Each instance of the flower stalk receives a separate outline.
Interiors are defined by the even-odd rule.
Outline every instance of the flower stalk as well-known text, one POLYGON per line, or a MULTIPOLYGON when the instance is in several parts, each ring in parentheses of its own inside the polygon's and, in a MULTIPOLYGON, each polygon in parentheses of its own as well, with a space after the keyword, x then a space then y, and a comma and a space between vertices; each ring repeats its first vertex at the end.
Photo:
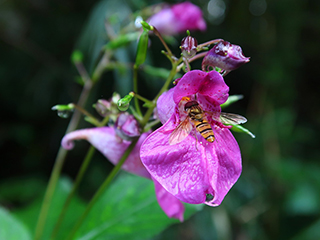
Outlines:
POLYGON ((77 175, 71 191, 68 195, 68 196, 63 206, 59 216, 52 233, 51 238, 51 239, 55 239, 56 236, 62 223, 64 217, 70 204, 73 197, 79 185, 83 178, 84 174, 86 171, 90 163, 95 152, 95 148, 92 146, 91 145, 81 166, 79 171, 77 175))
POLYGON ((135 138, 122 156, 120 160, 117 165, 116 165, 102 184, 89 203, 86 209, 82 215, 80 217, 71 231, 67 238, 67 240, 72 240, 77 231, 82 224, 85 219, 96 202, 105 191, 112 181, 115 176, 117 175, 120 170, 122 166, 133 149, 138 141, 139 138, 135 138))
MULTIPOLYGON (((40 240, 42 236, 48 213, 50 207, 53 194, 55 189, 65 160, 67 155, 67 150, 60 146, 53 168, 45 194, 43 202, 40 211, 35 231, 35 240, 40 240)), ((77 104, 79 106, 84 106, 88 98, 94 84, 90 81, 85 81, 85 83, 80 96, 79 100, 77 104)), ((81 115, 81 112, 75 111, 71 119, 67 128, 66 133, 73 131, 76 129, 79 123, 81 115)))

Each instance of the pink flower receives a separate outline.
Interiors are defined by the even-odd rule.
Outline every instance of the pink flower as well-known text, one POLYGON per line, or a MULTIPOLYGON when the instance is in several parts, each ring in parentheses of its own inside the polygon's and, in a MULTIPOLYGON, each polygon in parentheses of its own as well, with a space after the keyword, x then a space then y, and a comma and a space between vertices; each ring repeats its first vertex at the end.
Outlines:
POLYGON ((202 12, 200 8, 196 6, 189 2, 185 2, 177 4, 170 7, 166 7, 151 17, 148 21, 149 24, 156 27, 159 32, 164 35, 173 35, 184 32, 187 30, 199 30, 203 31, 206 30, 206 24, 202 16, 202 12))
POLYGON ((157 180, 165 189, 180 200, 187 203, 196 204, 204 203, 211 206, 216 206, 220 204, 230 189, 240 176, 241 170, 241 156, 239 147, 228 127, 224 126, 219 120, 221 110, 220 105, 227 100, 229 88, 225 83, 221 75, 217 71, 212 71, 208 73, 198 70, 194 70, 185 74, 180 80, 176 86, 161 96, 157 102, 159 118, 164 125, 149 135, 141 146, 140 156, 142 162, 153 178, 157 180), (205 140, 201 134, 192 127, 192 131, 187 135, 182 132, 180 134, 175 135, 176 142, 172 141, 172 134, 178 126, 181 126, 181 122, 188 122, 188 107, 191 103, 198 105, 204 111, 203 118, 206 118, 211 126, 215 140, 212 142, 205 140))
MULTIPOLYGON (((122 132, 120 135, 122 136, 127 133, 132 137, 137 130, 136 126, 136 121, 130 114, 121 114, 118 119, 116 129, 112 127, 101 127, 78 130, 69 133, 64 136, 61 143, 64 148, 68 150, 72 149, 74 146, 73 140, 77 140, 84 139, 88 141, 108 159, 114 164, 118 163, 123 154, 129 146, 131 142, 127 140, 124 140, 117 135, 117 133, 122 132)), ((152 179, 150 175, 141 162, 139 154, 140 152, 140 147, 142 143, 151 132, 147 132, 142 134, 133 150, 128 157, 125 163, 123 164, 122 169, 131 173, 153 180, 155 185, 156 196, 159 204, 165 213, 170 217, 176 218, 183 222, 184 207, 182 203, 175 197, 164 189, 156 180, 152 179)))

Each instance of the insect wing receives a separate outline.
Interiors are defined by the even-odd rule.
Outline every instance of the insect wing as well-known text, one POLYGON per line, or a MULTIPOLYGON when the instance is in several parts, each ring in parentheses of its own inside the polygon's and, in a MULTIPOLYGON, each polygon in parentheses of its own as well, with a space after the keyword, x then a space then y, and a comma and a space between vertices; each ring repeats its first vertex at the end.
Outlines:
POLYGON ((169 138, 169 144, 172 145, 176 144, 184 140, 190 133, 192 129, 192 125, 190 122, 188 116, 185 120, 180 123, 177 127, 171 134, 169 138))
POLYGON ((220 117, 221 122, 224 124, 230 124, 228 125, 235 124, 242 124, 248 121, 247 120, 245 117, 244 117, 240 115, 231 113, 227 113, 221 112, 220 117))

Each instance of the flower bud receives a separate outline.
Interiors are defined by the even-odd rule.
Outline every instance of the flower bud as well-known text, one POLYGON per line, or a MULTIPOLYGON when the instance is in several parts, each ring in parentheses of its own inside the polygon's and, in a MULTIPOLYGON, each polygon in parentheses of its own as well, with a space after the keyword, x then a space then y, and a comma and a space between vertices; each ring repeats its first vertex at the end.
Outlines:
POLYGON ((119 112, 117 105, 118 100, 119 102, 120 96, 119 94, 115 92, 112 97, 108 100, 104 99, 99 99, 93 106, 96 110, 102 117, 106 117, 108 115, 113 119, 115 120, 115 117, 119 112))
POLYGON ((117 105, 118 105, 118 109, 121 111, 126 111, 129 107, 129 105, 131 101, 134 96, 134 93, 130 92, 129 94, 122 98, 118 100, 117 105))
POLYGON ((116 134, 120 137, 125 140, 131 141, 134 137, 136 137, 140 136, 140 128, 138 123, 134 116, 127 113, 123 113, 119 115, 115 123, 115 128, 116 134))
POLYGON ((72 62, 75 64, 76 64, 83 61, 83 55, 81 51, 77 50, 76 50, 72 53, 71 58, 72 62))
POLYGON ((191 58, 196 55, 197 51, 197 49, 198 43, 196 39, 190 36, 186 36, 188 37, 183 38, 181 42, 181 47, 182 55, 186 58, 191 58))
POLYGON ((62 118, 68 118, 73 111, 74 109, 74 104, 71 103, 67 105, 56 105, 51 108, 51 110, 57 111, 57 115, 62 118))
POLYGON ((93 105, 96 110, 102 117, 106 117, 107 115, 111 110, 111 102, 104 99, 99 99, 96 104, 93 105))
POLYGON ((221 41, 212 48, 207 54, 204 58, 202 62, 202 70, 205 71, 205 70, 209 71, 209 67, 215 68, 216 67, 220 68, 220 69, 226 73, 227 73, 235 69, 248 62, 250 58, 243 55, 241 47, 237 45, 234 45, 229 42, 225 41, 221 41))
POLYGON ((144 63, 145 60, 147 55, 148 41, 149 40, 148 36, 148 31, 143 31, 141 35, 140 36, 138 44, 137 53, 135 62, 135 66, 138 66, 144 63))

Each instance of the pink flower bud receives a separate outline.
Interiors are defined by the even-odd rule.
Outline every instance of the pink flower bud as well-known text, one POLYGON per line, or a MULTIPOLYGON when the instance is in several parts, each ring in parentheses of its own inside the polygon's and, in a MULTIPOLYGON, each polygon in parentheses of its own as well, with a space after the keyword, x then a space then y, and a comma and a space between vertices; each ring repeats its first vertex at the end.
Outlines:
POLYGON ((188 37, 183 38, 181 42, 181 49, 182 53, 185 58, 190 58, 196 55, 197 51, 197 49, 198 43, 196 39, 190 36, 186 36, 188 37))
POLYGON ((111 103, 108 101, 104 99, 99 99, 95 105, 94 106, 96 110, 101 116, 106 117, 107 115, 111 110, 111 103))
POLYGON ((117 135, 123 139, 130 141, 132 138, 140 136, 140 130, 139 125, 137 121, 134 117, 133 115, 130 115, 126 113, 121 113, 123 114, 120 114, 115 123, 115 130, 117 135))
POLYGON ((118 93, 114 93, 111 99, 108 100, 104 99, 99 99, 94 105, 94 107, 99 114, 103 117, 105 117, 108 115, 115 121, 116 118, 119 111, 117 105, 118 100, 120 99, 120 95, 118 93))
POLYGON ((151 17, 147 22, 151 25, 157 28, 160 33, 164 35, 173 35, 184 32, 187 30, 199 30, 203 31, 206 30, 206 24, 202 16, 202 12, 200 8, 193 4, 189 2, 185 2, 177 4, 170 7, 166 7, 151 17))
POLYGON ((209 67, 213 68, 217 67, 221 69, 226 72, 229 72, 235 69, 248 62, 250 58, 243 55, 241 47, 237 45, 232 44, 229 42, 225 41, 221 41, 212 48, 207 54, 204 58, 202 62, 202 70, 205 71, 205 70, 209 71, 209 67))

